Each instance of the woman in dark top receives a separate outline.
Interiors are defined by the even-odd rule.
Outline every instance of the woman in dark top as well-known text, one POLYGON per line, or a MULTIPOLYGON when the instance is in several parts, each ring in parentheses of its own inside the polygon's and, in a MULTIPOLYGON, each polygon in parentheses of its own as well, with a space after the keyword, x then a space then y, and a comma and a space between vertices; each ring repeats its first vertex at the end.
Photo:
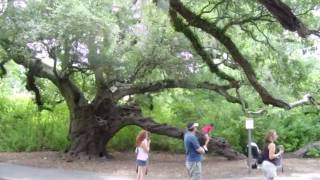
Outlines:
POLYGON ((266 135, 265 138, 265 145, 263 151, 264 160, 262 164, 262 168, 264 175, 265 176, 267 180, 274 180, 274 179, 277 175, 277 171, 276 173, 277 167, 277 162, 283 153, 283 150, 280 150, 277 154, 276 152, 276 148, 275 141, 277 140, 278 136, 275 130, 269 130, 266 135))

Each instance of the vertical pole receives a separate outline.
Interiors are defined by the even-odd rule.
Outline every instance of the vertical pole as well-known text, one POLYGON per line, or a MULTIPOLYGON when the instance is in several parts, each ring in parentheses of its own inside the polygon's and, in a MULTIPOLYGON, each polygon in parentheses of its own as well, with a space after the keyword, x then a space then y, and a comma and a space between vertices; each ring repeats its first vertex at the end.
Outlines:
POLYGON ((252 138, 251 133, 251 129, 248 129, 248 160, 249 172, 248 170, 249 174, 251 173, 252 161, 252 151, 251 144, 252 138))

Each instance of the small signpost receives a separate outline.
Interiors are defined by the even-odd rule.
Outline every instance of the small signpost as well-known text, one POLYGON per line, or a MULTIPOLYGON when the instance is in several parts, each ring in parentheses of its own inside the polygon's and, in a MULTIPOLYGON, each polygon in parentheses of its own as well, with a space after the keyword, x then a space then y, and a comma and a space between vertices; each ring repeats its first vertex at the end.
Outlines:
POLYGON ((252 159, 252 150, 251 146, 252 138, 252 129, 254 129, 254 122, 253 118, 247 118, 246 121, 245 125, 247 130, 248 130, 248 159, 249 173, 251 173, 251 169, 252 163, 251 165, 252 159))

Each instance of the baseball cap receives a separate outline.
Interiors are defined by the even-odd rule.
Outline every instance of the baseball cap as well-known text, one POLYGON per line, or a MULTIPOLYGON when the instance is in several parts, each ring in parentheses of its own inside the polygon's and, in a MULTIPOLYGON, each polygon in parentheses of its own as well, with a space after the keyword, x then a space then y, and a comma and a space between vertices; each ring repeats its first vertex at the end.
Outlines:
POLYGON ((200 124, 196 123, 191 122, 193 123, 188 123, 187 125, 187 129, 190 130, 194 128, 194 127, 198 127, 199 125, 200 124))

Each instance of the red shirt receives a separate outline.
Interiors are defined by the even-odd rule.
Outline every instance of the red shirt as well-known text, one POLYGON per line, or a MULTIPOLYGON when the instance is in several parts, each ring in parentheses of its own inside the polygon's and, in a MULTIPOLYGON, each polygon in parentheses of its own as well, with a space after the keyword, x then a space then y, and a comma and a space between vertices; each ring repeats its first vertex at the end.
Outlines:
POLYGON ((202 128, 202 132, 206 134, 208 134, 215 128, 209 124, 210 125, 207 125, 202 128))

